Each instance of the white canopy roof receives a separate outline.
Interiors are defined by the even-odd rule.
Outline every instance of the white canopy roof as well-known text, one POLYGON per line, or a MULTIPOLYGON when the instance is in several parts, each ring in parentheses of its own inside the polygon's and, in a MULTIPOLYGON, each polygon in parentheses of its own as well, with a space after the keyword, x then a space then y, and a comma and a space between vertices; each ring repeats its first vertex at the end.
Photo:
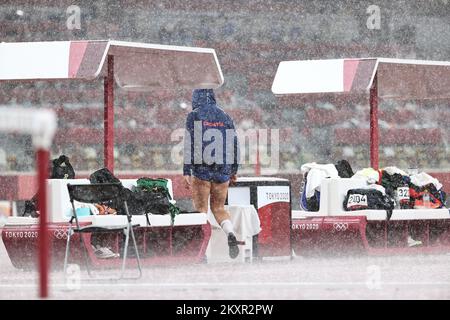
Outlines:
POLYGON ((320 60, 290 61, 284 61, 279 64, 272 88, 272 92, 276 95, 286 95, 320 93, 362 93, 370 89, 377 74, 378 96, 386 98, 409 99, 425 99, 450 98, 450 62, 417 60, 378 58, 365 58, 363 59, 342 59, 320 60))
POLYGON ((223 75, 214 49, 160 45, 117 41, 101 41, 66 41, 44 42, 0 43, 0 80, 40 80, 81 79, 92 80, 106 74, 106 57, 111 54, 114 58, 114 72, 115 80, 119 86, 127 90, 147 91, 162 88, 166 89, 173 88, 218 88, 224 83, 223 75))

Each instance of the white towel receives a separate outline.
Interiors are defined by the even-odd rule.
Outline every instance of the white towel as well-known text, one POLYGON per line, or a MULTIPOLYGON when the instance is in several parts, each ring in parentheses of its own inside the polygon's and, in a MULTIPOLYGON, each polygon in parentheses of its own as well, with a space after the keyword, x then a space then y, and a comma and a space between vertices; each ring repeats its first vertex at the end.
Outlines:
POLYGON ((374 184, 378 183, 380 177, 379 175, 379 171, 372 168, 365 168, 356 172, 351 178, 360 179, 366 180, 368 184, 374 184))
POLYGON ((338 172, 334 164, 318 164, 313 162, 311 163, 307 163, 301 166, 301 171, 303 174, 308 173, 306 186, 305 187, 305 194, 307 198, 313 197, 316 191, 320 192, 320 186, 323 179, 328 178, 339 178, 338 172))
MULTIPOLYGON (((231 217, 231 221, 236 235, 242 236, 245 235, 249 235, 253 236, 258 234, 261 230, 260 222, 258 214, 254 206, 250 205, 243 206, 239 205, 229 205, 224 208, 229 212, 231 217)), ((217 228, 221 228, 214 217, 214 216, 210 210, 208 210, 208 220, 213 227, 217 228)))
POLYGON ((390 175, 397 174, 399 174, 403 176, 408 176, 408 174, 404 171, 394 166, 389 166, 382 169, 385 171, 390 175))
POLYGON ((415 174, 410 177, 411 179, 411 183, 419 187, 421 187, 431 183, 435 186, 438 191, 442 188, 442 184, 435 178, 424 172, 420 172, 422 173, 415 174))

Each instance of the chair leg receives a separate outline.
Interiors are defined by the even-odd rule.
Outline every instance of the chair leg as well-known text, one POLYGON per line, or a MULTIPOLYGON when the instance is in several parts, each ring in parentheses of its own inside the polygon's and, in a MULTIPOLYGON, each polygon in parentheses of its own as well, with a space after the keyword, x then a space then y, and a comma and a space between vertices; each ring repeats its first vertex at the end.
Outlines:
POLYGON ((136 257, 138 269, 139 271, 139 276, 135 278, 137 279, 142 277, 142 271, 140 262, 140 258, 139 253, 135 236, 134 231, 132 226, 130 226, 131 228, 131 234, 135 250, 136 257))
POLYGON ((72 228, 70 225, 68 232, 66 246, 64 262, 64 275, 66 275, 67 268, 68 262, 69 253, 70 247, 70 240, 72 233, 72 228))
POLYGON ((128 253, 128 247, 130 231, 130 226, 129 223, 126 229, 126 235, 124 247, 123 256, 123 260, 122 264, 121 273, 119 279, 122 279, 125 271, 127 255, 128 253))
MULTIPOLYGON (((89 266, 88 251, 84 244, 83 238, 83 234, 79 233, 80 239, 80 244, 83 248, 86 268, 88 273, 89 277, 94 278, 98 280, 110 280, 133 279, 138 279, 142 277, 142 271, 137 243, 133 229, 131 225, 128 225, 125 231, 126 236, 125 241, 123 255, 123 259, 120 276, 117 278, 98 278, 93 276, 89 266), (136 277, 129 277, 125 278, 124 276, 126 267, 126 258, 127 260, 130 232, 132 237, 133 245, 135 250, 139 275, 136 277)), ((70 241, 71 235, 73 234, 72 230, 68 233, 68 238, 66 248, 66 252, 64 264, 64 274, 66 273, 68 261, 70 241)))
POLYGON ((89 266, 88 251, 85 245, 84 246, 83 235, 82 233, 79 233, 80 239, 80 244, 84 250, 83 249, 84 254, 85 262, 86 269, 89 276, 90 277, 92 277, 91 271, 89 266))

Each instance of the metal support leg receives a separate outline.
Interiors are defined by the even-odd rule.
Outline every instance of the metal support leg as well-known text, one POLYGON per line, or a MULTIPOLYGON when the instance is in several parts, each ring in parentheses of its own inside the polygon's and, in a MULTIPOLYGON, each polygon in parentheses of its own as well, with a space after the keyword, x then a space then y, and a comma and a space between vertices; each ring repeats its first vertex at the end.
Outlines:
POLYGON ((84 246, 83 235, 82 233, 79 233, 80 239, 80 245, 82 246, 84 250, 83 249, 85 259, 85 263, 86 267, 89 277, 92 277, 91 271, 89 265, 88 255, 88 251, 85 245, 84 246))
POLYGON ((139 251, 137 245, 137 243, 135 237, 134 230, 132 226, 130 226, 131 228, 131 234, 135 250, 137 262, 139 272, 139 276, 136 278, 140 278, 142 275, 142 271, 140 261, 139 251))
POLYGON ((127 255, 128 253, 128 247, 130 231, 130 225, 129 223, 126 229, 126 235, 123 256, 122 270, 119 279, 122 279, 125 271, 127 255))
POLYGON ((72 233, 72 226, 70 226, 68 232, 67 240, 66 245, 65 255, 64 264, 64 275, 66 275, 67 268, 68 262, 69 253, 70 247, 70 240, 72 233))

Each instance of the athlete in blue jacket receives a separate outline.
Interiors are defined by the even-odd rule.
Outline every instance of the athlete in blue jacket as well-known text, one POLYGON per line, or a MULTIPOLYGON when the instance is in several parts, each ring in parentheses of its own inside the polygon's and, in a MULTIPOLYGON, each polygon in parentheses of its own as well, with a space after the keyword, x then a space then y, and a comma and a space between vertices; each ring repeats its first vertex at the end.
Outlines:
POLYGON ((238 168, 239 151, 237 138, 233 120, 216 103, 213 89, 198 89, 193 91, 192 102, 193 110, 187 116, 185 137, 183 174, 186 188, 191 189, 195 210, 206 213, 208 209, 208 201, 210 197, 210 205, 213 215, 228 237, 229 253, 231 258, 236 258, 239 253, 237 243, 229 213, 225 210, 224 206, 227 195, 229 183, 235 182, 238 168))

